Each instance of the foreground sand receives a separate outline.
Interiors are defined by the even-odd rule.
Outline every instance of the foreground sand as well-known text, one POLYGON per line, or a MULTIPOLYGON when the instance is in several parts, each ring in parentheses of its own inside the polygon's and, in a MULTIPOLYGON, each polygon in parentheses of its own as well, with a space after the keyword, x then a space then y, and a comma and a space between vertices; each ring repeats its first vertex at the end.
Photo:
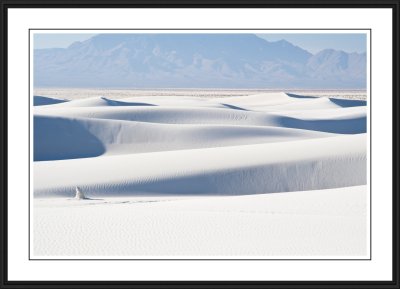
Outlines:
POLYGON ((366 222, 366 186, 357 186, 337 189, 229 197, 150 197, 106 198, 79 201, 59 198, 35 199, 34 228, 34 251, 37 256, 69 257, 78 256, 113 256, 125 258, 132 256, 148 258, 155 257, 207 258, 207 256, 220 258, 249 257, 254 258, 289 257, 352 256, 361 257, 366 254, 367 229, 366 222))
POLYGON ((34 97, 34 183, 33 256, 94 257, 159 257, 236 258, 301 257, 367 257, 367 245, 366 102, 358 100, 321 98, 295 94, 274 92, 242 96, 241 95, 206 98, 179 95, 149 96, 113 99, 101 96, 70 101, 45 97, 34 97), (73 200, 77 185, 81 188, 88 200, 73 200))

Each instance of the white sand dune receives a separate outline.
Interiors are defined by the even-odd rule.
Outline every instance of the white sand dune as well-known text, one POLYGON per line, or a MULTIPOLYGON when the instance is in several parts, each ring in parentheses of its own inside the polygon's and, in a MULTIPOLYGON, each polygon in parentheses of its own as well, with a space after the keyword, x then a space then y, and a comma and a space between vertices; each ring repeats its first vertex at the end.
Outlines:
POLYGON ((163 194, 175 195, 180 194, 222 194, 235 195, 322 189, 366 184, 366 167, 365 134, 345 136, 298 141, 189 150, 185 150, 115 156, 61 161, 34 162, 34 194, 38 197, 58 196, 73 197, 75 185, 81 187, 89 196, 163 194))
POLYGON ((266 258, 303 258, 322 257, 339 258, 344 256, 350 258, 361 258, 367 254, 366 197, 366 186, 333 189, 273 194, 262 194, 246 196, 212 197, 157 197, 107 198, 95 200, 35 199, 34 222, 34 243, 33 250, 38 257, 83 258, 90 256, 98 257, 135 258, 266 258))
POLYGON ((248 110, 252 109, 258 111, 276 111, 299 110, 315 110, 322 111, 326 109, 331 109, 347 107, 358 107, 363 105, 364 101, 350 100, 345 100, 344 102, 327 98, 317 98, 313 99, 306 99, 299 101, 291 102, 286 104, 276 105, 265 105, 249 106, 247 107, 243 105, 242 107, 248 110))
POLYGON ((34 128, 36 132, 34 138, 34 161, 70 159, 104 155, 125 154, 174 150, 228 146, 247 144, 278 142, 312 138, 320 138, 332 136, 332 134, 312 131, 306 131, 287 128, 273 127, 229 125, 182 125, 151 123, 131 121, 110 120, 83 118, 69 118, 49 116, 34 116, 34 128))
POLYGON ((296 94, 279 92, 281 93, 265 93, 248 96, 234 97, 214 99, 217 101, 227 102, 230 104, 237 105, 244 108, 260 111, 287 110, 323 109, 347 107, 362 106, 366 105, 366 101, 356 100, 348 100, 329 98, 322 98, 311 96, 305 96, 296 94))
POLYGON ((105 107, 112 106, 152 106, 153 104, 148 103, 144 102, 136 101, 127 102, 122 100, 113 100, 103 97, 92 97, 94 98, 79 99, 77 100, 60 103, 57 105, 52 106, 52 108, 57 107, 64 107, 68 108, 79 107, 102 107, 107 106, 105 107))
POLYGON ((327 109, 348 107, 365 106, 367 102, 359 100, 354 100, 327 98, 312 97, 280 92, 281 93, 265 93, 247 96, 241 96, 218 98, 204 98, 185 96, 166 96, 158 97, 154 96, 148 97, 132 97, 115 100, 101 96, 74 100, 68 102, 60 103, 50 108, 57 108, 66 107, 71 108, 88 107, 121 106, 151 106, 174 107, 188 107, 197 108, 201 107, 220 108, 228 108, 240 110, 270 111, 277 110, 286 110, 327 109))
POLYGON ((366 255, 366 237, 367 129, 367 114, 365 101, 311 97, 284 93, 265 93, 256 95, 218 98, 204 98, 185 96, 136 97, 121 99, 98 97, 61 102, 46 100, 48 105, 34 107, 33 165, 34 227, 34 255, 82 256, 86 255, 101 256, 123 255, 136 256, 257 256, 351 256, 366 255), (80 187, 88 199, 74 201, 75 187, 80 187), (87 244, 80 248, 76 246, 79 239, 87 244))
POLYGON ((283 111, 281 115, 276 111, 268 113, 267 112, 245 111, 229 108, 208 108, 178 107, 161 107, 157 106, 151 107, 142 106, 120 107, 122 106, 104 107, 74 107, 74 109, 58 108, 36 110, 35 114, 38 116, 56 116, 70 118, 89 118, 119 120, 156 123, 169 124, 206 124, 229 125, 269 126, 304 129, 335 133, 346 133, 353 134, 366 132, 366 107, 344 108, 331 110, 327 109, 323 112, 317 110, 307 111, 307 114, 303 111, 291 112, 298 117, 292 117, 289 111, 283 111))

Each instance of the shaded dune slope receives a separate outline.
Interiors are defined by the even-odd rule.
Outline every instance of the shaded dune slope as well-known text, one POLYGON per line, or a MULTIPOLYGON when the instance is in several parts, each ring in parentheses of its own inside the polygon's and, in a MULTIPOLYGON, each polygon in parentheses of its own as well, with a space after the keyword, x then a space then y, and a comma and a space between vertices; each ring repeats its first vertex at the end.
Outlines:
POLYGON ((326 133, 341 134, 354 134, 366 132, 366 113, 351 110, 347 113, 336 114, 330 115, 328 111, 321 115, 310 116, 300 114, 291 116, 287 114, 283 115, 241 111, 233 109, 224 110, 205 108, 200 109, 164 108, 155 107, 151 109, 143 108, 123 108, 117 107, 104 109, 100 108, 90 109, 84 108, 61 112, 52 110, 45 113, 37 113, 34 117, 34 161, 100 156, 109 151, 112 144, 121 144, 121 153, 131 153, 206 147, 281 141, 328 136, 326 133))
POLYGON ((34 195, 38 197, 58 196, 72 198, 75 186, 79 186, 91 197, 105 196, 158 194, 226 194, 230 195, 296 191, 359 185, 366 183, 366 134, 358 135, 265 144, 247 145, 231 147, 173 151, 148 154, 136 154, 51 162, 35 162, 34 172, 35 176, 34 195))
POLYGON ((42 96, 34 96, 33 99, 33 106, 53 105, 56 104, 67 102, 67 100, 60 99, 48 97, 42 96))
POLYGON ((36 132, 34 136, 34 160, 38 161, 83 158, 99 156, 106 153, 111 154, 137 153, 184 149, 214 147, 287 141, 310 138, 328 137, 330 134, 277 127, 259 126, 223 125, 182 125, 151 123, 131 121, 110 120, 83 118, 70 118, 47 116, 34 116, 34 128, 36 132))

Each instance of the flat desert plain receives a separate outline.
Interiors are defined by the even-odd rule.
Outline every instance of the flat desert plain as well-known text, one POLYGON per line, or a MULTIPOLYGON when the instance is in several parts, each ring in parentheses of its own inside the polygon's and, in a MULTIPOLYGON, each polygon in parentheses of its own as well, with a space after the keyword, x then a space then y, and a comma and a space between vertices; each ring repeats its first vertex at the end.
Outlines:
POLYGON ((49 90, 36 90, 33 102, 33 180, 31 258, 42 258, 203 258, 264 259, 275 258, 367 258, 369 250, 367 168, 367 105, 364 92, 208 91, 49 90), (75 198, 77 187, 82 198, 75 198))

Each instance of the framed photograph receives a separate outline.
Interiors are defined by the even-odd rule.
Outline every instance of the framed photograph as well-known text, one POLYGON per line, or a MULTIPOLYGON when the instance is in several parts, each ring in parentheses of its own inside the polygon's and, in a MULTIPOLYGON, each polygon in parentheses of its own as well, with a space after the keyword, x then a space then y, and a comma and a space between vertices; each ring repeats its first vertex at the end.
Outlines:
POLYGON ((82 288, 312 288, 399 288, 399 205, 398 190, 399 1, 374 2, 308 1, 284 2, 260 1, 199 3, 140 1, 39 1, 2 1, 2 90, 1 107, 2 263, 1 288, 63 287, 82 288))

